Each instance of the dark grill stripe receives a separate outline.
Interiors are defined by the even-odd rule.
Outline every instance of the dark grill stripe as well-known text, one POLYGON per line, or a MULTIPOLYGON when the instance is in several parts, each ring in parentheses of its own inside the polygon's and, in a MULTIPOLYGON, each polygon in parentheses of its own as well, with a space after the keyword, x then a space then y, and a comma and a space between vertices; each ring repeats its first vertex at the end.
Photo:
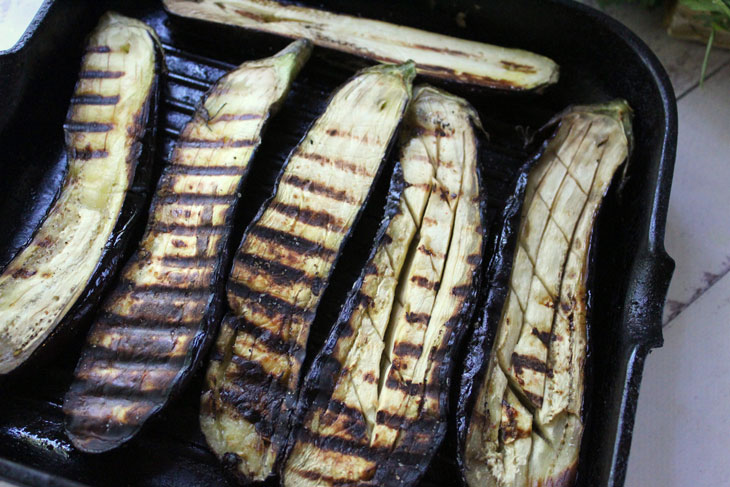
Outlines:
POLYGON ((253 290, 244 283, 237 282, 232 279, 228 281, 227 288, 228 292, 241 299, 248 300, 256 303, 266 309, 281 315, 290 316, 294 315, 301 316, 304 320, 308 321, 314 318, 314 314, 312 310, 306 309, 289 303, 281 299, 264 292, 258 292, 253 290))
POLYGON ((124 76, 125 72, 121 71, 115 71, 93 70, 88 70, 84 71, 80 71, 79 78, 84 79, 112 79, 119 78, 124 76))
POLYGON ((417 313, 407 312, 405 316, 406 321, 410 323, 417 323, 428 324, 431 316, 427 313, 417 313))
POLYGON ((525 368, 543 374, 547 372, 546 363, 536 357, 525 355, 521 355, 515 352, 511 355, 512 366, 516 374, 521 374, 525 368))
POLYGON ((262 240, 274 243, 290 250, 304 256, 315 254, 320 256, 325 260, 332 260, 338 253, 334 250, 323 247, 321 244, 302 237, 292 235, 286 232, 256 224, 247 231, 262 240))
POLYGON ((433 433, 440 423, 436 418, 423 417, 411 418, 398 414, 394 414, 384 411, 378 411, 376 415, 377 424, 381 424, 393 429, 402 430, 408 430, 409 433, 433 433))
POLYGON ((74 133, 79 132, 95 132, 93 133, 107 132, 113 129, 114 124, 110 123, 88 122, 80 122, 71 120, 67 120, 64 124, 64 127, 66 131, 74 133))
POLYGON ((96 321, 98 325, 103 325, 104 328, 118 328, 119 331, 123 331, 130 334, 134 333, 134 327, 143 326, 145 330, 151 329, 156 330, 170 330, 174 328, 187 328, 185 324, 173 319, 167 320, 158 320, 142 319, 135 315, 127 316, 107 311, 103 311, 99 316, 96 321))
POLYGON ((467 284, 468 285, 463 285, 452 288, 451 293, 453 295, 459 297, 463 297, 468 295, 471 289, 471 285, 467 284))
POLYGON ((277 202, 270 207, 272 210, 309 225, 324 228, 328 228, 333 231, 340 233, 347 229, 342 226, 343 222, 339 219, 325 211, 319 211, 303 208, 296 206, 277 202))
POLYGON ((394 345, 393 354, 399 356, 420 357, 423 349, 423 345, 419 344, 415 344, 407 342, 399 342, 394 345))
POLYGON ((280 335, 269 330, 263 327, 258 326, 245 318, 229 315, 226 319, 225 324, 239 331, 241 331, 253 337, 258 342, 262 342, 266 348, 280 355, 289 354, 294 349, 299 347, 298 343, 294 342, 289 342, 283 339, 280 335))
POLYGON ((543 332, 538 330, 537 328, 533 327, 531 331, 531 333, 535 336, 546 346, 548 346, 551 338, 551 332, 543 332))
POLYGON ((81 148, 81 149, 73 147, 69 149, 69 154, 71 159, 80 160, 86 160, 106 158, 108 156, 108 152, 105 150, 94 150, 90 148, 81 148))
POLYGON ((325 196, 336 201, 346 202, 357 206, 360 202, 353 198, 344 190, 338 190, 312 180, 304 179, 292 174, 284 178, 285 183, 298 187, 306 191, 325 196))
POLYGON ((415 283, 418 286, 427 289, 435 289, 437 292, 440 286, 440 283, 432 281, 425 277, 415 275, 411 277, 411 281, 415 283))
POLYGON ((235 165, 227 166, 200 166, 177 164, 171 164, 166 171, 170 174, 189 175, 211 176, 228 175, 235 176, 242 175, 245 170, 245 166, 239 166, 235 165))
POLYGON ((340 159, 332 159, 316 153, 305 153, 297 152, 295 156, 303 159, 313 161, 321 165, 328 165, 349 173, 369 177, 374 177, 365 168, 356 164, 340 159))
POLYGON ((177 147, 188 148, 232 148, 251 147, 257 144, 259 140, 243 139, 229 139, 227 138, 216 140, 195 139, 189 138, 180 138, 177 143, 177 147))
POLYGON ((160 222, 154 222, 150 228, 150 232, 155 233, 167 233, 179 236, 189 236, 217 234, 221 234, 226 231, 226 227, 223 225, 195 225, 173 224, 168 224, 160 222))
POLYGON ((216 263, 218 258, 215 256, 203 256, 197 255, 195 256, 163 256, 161 259, 162 264, 167 266, 181 268, 200 268, 204 270, 212 266, 216 263))
POLYGON ((206 287, 193 287, 189 288, 169 286, 161 284, 155 284, 141 285, 122 279, 120 282, 120 288, 129 287, 133 297, 145 297, 142 295, 151 294, 154 296, 146 297, 154 303, 163 297, 173 300, 203 300, 209 297, 211 290, 206 287))
POLYGON ((105 96, 94 94, 83 94, 81 95, 77 95, 71 98, 71 104, 90 105, 116 105, 120 99, 119 95, 109 96, 105 96))
POLYGON ((158 202, 164 204, 204 205, 225 204, 230 205, 236 202, 237 196, 235 195, 215 195, 195 193, 170 193, 166 194, 158 195, 158 202))
POLYGON ((313 282, 320 279, 308 275, 306 272, 287 265, 274 260, 264 258, 256 255, 245 253, 237 253, 235 262, 249 269, 254 275, 259 276, 261 272, 265 272, 266 276, 277 284, 289 286, 301 282, 311 287, 313 282))

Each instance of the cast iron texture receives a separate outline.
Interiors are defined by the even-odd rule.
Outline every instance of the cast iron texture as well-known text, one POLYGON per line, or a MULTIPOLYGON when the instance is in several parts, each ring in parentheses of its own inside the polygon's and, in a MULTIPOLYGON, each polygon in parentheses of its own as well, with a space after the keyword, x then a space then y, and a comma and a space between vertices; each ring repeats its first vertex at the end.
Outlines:
MULTIPOLYGON (((633 108, 636 145, 623 188, 613 187, 603 204, 597 237, 591 331, 592 383, 586 402, 588 422, 579 472, 578 485, 621 487, 624 479, 643 364, 649 349, 661 345, 661 312, 673 265, 662 246, 676 144, 676 106, 670 82, 656 58, 634 34, 605 15, 569 0, 446 1, 337 1, 317 2, 322 7, 419 27, 456 36, 528 49, 551 57, 561 65, 561 82, 541 94, 504 94, 423 79, 467 98, 476 108, 491 138, 484 148, 482 173, 488 185, 489 225, 496 221, 531 150, 523 143, 554 114, 571 104, 604 102, 622 96, 633 108)), ((0 128, 0 267, 28 241, 55 197, 64 173, 62 123, 77 75, 84 39, 105 9, 113 8, 151 23, 165 43, 169 72, 164 78, 157 155, 164 159, 204 90, 225 71, 245 60, 269 56, 288 43, 283 39, 190 20, 169 18, 157 3, 117 1, 58 0, 46 9, 32 37, 27 37, 10 53, 0 54, 0 66, 22 66, 23 72, 2 85, 3 112, 0 128)), ((0 384, 0 456, 16 463, 0 462, 0 474, 33 485, 64 485, 60 477, 93 485, 226 485, 227 481, 202 439, 197 420, 200 380, 198 376, 164 414, 149 423, 136 440, 112 453, 93 456, 77 453, 64 435, 60 403, 78 356, 78 343, 49 365, 0 384), (59 477, 32 472, 32 467, 59 477)), ((274 120, 252 165, 235 241, 268 195, 282 162, 320 111, 330 92, 368 62, 318 48, 274 120)), ((311 358, 330 329, 367 256, 383 211, 388 175, 384 175, 340 261, 352 264, 338 266, 313 326, 307 353, 311 358)), ((443 447, 421 485, 453 485, 457 476, 451 450, 443 447)))

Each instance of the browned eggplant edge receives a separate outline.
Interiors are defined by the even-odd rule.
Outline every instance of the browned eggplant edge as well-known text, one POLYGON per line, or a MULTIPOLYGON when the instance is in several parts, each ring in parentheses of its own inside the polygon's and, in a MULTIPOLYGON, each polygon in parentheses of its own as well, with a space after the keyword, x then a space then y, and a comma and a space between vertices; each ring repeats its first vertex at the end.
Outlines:
MULTIPOLYGON (((285 457, 284 452, 287 446, 293 416, 296 408, 298 392, 294 394, 288 392, 285 398, 286 410, 286 417, 278 419, 276 429, 271 436, 271 443, 279 445, 277 449, 277 458, 272 469, 272 474, 260 482, 255 482, 239 473, 235 459, 232 463, 226 462, 226 458, 221 459, 221 464, 226 475, 243 485, 256 485, 265 483, 277 475, 284 463, 285 457)), ((397 143, 402 126, 402 119, 409 104, 405 103, 401 112, 400 120, 390 140, 366 197, 356 215, 350 229, 343 238, 329 272, 321 281, 320 293, 324 294, 329 284, 330 279, 351 237, 359 223, 360 219, 372 196, 386 166, 390 166, 390 156, 397 143)), ((239 242, 244 242, 251 231, 257 224, 276 195, 281 181, 292 156, 300 145, 304 142, 314 124, 324 112, 339 89, 355 79, 366 67, 358 71, 352 76, 335 88, 323 105, 322 111, 312 120, 299 141, 291 150, 277 176, 270 196, 263 202, 258 211, 245 230, 239 242)), ((293 353, 291 347, 288 353, 305 365, 306 347, 298 347, 293 353)), ((224 299, 227 310, 223 320, 229 319, 236 320, 235 316, 230 314, 230 309, 226 300, 224 299)), ((302 366, 295 390, 299 391, 302 378, 306 372, 302 366)), ((280 402, 276 401, 271 403, 268 407, 279 409, 280 402)), ((315 316, 321 303, 321 298, 312 311, 315 316)))
MULTIPOLYGON (((451 351, 445 358, 438 372, 439 383, 443 385, 439 393, 439 420, 432 427, 433 440, 427 452, 422 455, 414 455, 386 450, 372 452, 374 459, 379 465, 373 480, 375 485, 401 487, 416 484, 423 476, 446 436, 448 425, 450 396, 452 391, 451 382, 459 377, 459 353, 465 336, 473 321, 479 297, 482 293, 483 275, 483 271, 474 273, 471 289, 459 311, 459 317, 445 348, 451 351)), ((348 327, 349 319, 360 301, 360 290, 369 269, 363 269, 360 276, 355 282, 325 343, 315 358, 306 374, 289 427, 290 435, 285 453, 280 461, 282 469, 297 439, 307 412, 314 406, 326 408, 335 386, 331 379, 337 377, 342 365, 332 357, 339 338, 348 327)), ((383 241, 387 238, 386 232, 391 221, 398 211, 401 197, 405 184, 400 163, 396 162, 388 193, 384 214, 367 261, 372 259, 383 241)), ((489 232, 486 227, 487 217, 487 197, 480 167, 481 149, 485 135, 479 130, 475 130, 477 137, 477 178, 479 182, 479 209, 483 237, 480 260, 477 264, 477 269, 482 269, 488 247, 489 232)), ((283 486, 283 473, 280 468, 279 473, 283 486)))
MULTIPOLYGON (((125 162, 130 163, 136 160, 137 164, 128 190, 116 223, 105 245, 100 258, 83 292, 64 317, 40 345, 31 354, 26 361, 7 375, 21 377, 66 351, 73 341, 86 332, 91 324, 94 313, 117 278, 123 264, 133 255, 136 243, 142 238, 155 182, 159 172, 155 162, 156 152, 160 93, 163 88, 162 75, 167 72, 162 46, 156 38, 148 33, 154 44, 155 61, 154 76, 149 92, 142 109, 135 117, 135 127, 144 127, 142 136, 136 140, 125 162)), ((38 225, 34 233, 28 240, 29 243, 43 224, 45 217, 38 225)), ((70 104, 67 119, 74 107, 70 104)), ((62 193, 58 190, 54 202, 62 193)))

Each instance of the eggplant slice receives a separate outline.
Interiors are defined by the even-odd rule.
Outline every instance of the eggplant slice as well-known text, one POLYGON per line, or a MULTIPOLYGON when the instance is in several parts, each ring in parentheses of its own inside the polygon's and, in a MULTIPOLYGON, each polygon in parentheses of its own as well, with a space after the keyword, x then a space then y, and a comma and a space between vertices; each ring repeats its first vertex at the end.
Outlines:
POLYGON ((402 189, 389 203, 390 207, 371 257, 329 337, 306 378, 300 408, 305 414, 302 426, 294 435, 284 473, 285 486, 365 485, 414 485, 424 472, 445 434, 450 379, 458 346, 472 314, 478 288, 483 251, 484 196, 480 191, 477 163, 477 138, 478 116, 465 100, 427 86, 417 87, 404 121, 399 161, 403 172, 396 171, 392 187, 402 189))
MULTIPOLYGON (((587 279, 590 244, 596 215, 617 169, 628 159, 631 143, 630 109, 623 100, 607 104, 572 108, 559 117, 559 128, 529 176, 508 289, 497 327, 491 355, 476 375, 466 374, 462 386, 465 395, 475 394, 475 398, 459 404, 471 404, 471 411, 459 411, 468 416, 468 427, 461 433, 459 454, 467 485, 510 487, 545 485, 568 486, 574 482, 584 424, 582 415, 587 343, 587 279)), ((488 341, 470 343, 470 356, 480 356, 488 341)), ((489 336, 478 331, 475 336, 489 336)), ((481 326, 489 326, 486 318, 481 326)))
POLYGON ((225 276, 230 264, 229 238, 242 184, 266 122, 287 95, 290 85, 311 52, 311 43, 301 39, 271 58, 247 62, 223 77, 211 88, 178 139, 169 164, 165 167, 154 198, 146 231, 137 251, 124 268, 121 280, 105 302, 90 332, 64 405, 67 432, 76 447, 87 452, 102 452, 118 446, 132 437, 148 418, 160 410, 183 385, 194 370, 212 339, 212 329, 221 318, 225 276))
POLYGON ((152 151, 142 147, 143 138, 154 139, 155 106, 157 97, 159 68, 163 58, 154 31, 143 23, 114 13, 108 13, 103 16, 87 42, 79 76, 64 125, 68 171, 59 195, 31 242, 8 265, 0 276, 0 374, 6 374, 18 368, 37 352, 45 351, 55 338, 74 330, 100 301, 102 292, 114 276, 133 229, 143 213, 151 177, 152 151))
POLYGON ((195 2, 187 0, 164 0, 165 7, 174 14, 237 26, 292 38, 308 38, 316 45, 349 53, 382 62, 397 63, 413 59, 420 74, 493 88, 517 91, 537 89, 557 82, 559 69, 553 61, 543 56, 517 49, 505 48, 369 19, 333 13, 271 0, 202 0, 195 2))
POLYGON ((206 377, 206 387, 201 400, 201 426, 208 443, 227 468, 244 481, 264 480, 272 474, 288 435, 288 427, 299 384, 310 326, 336 260, 362 209, 380 172, 410 97, 415 70, 412 62, 399 65, 380 65, 362 70, 334 94, 327 107, 289 157, 278 182, 275 195, 263 207, 246 232, 236 255, 227 287, 228 301, 232 312, 224 319, 206 377))

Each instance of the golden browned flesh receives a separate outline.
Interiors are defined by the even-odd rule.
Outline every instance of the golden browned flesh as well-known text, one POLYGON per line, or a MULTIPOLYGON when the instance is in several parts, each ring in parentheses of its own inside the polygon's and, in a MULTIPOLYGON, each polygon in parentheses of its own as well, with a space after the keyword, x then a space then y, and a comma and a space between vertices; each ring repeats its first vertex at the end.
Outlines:
POLYGON ((547 485, 568 487, 574 480, 583 429, 582 410, 586 351, 586 280, 589 246, 595 218, 603 198, 618 168, 628 158, 630 142, 630 109, 622 100, 603 105, 573 108, 561 116, 558 130, 529 176, 509 288, 484 382, 480 386, 467 434, 465 456, 466 478, 470 486, 518 487, 547 485))
POLYGON ((385 62, 403 62, 410 59, 414 61, 420 74, 506 90, 531 90, 555 83, 558 79, 558 66, 550 59, 530 52, 466 40, 369 19, 332 13, 271 0, 204 0, 193 2, 186 0, 164 0, 165 6, 174 14, 228 24, 293 38, 309 38, 314 44, 385 62))
POLYGON ((121 280, 103 306, 92 327, 64 405, 68 434, 78 449, 90 452, 106 451, 131 438, 148 418, 162 407, 194 367, 211 331, 210 323, 218 312, 211 308, 222 292, 222 266, 228 265, 223 258, 232 224, 233 213, 241 183, 253 154, 260 143, 261 131, 270 114, 284 98, 294 77, 308 57, 311 47, 307 41, 298 41, 271 58, 245 63, 219 80, 181 133, 169 163, 165 168, 155 195, 146 232, 136 253, 124 268, 121 280))
POLYGON ((69 162, 68 172, 60 194, 30 244, 13 259, 0 276, 0 374, 8 373, 23 363, 54 330, 87 287, 116 224, 137 167, 136 148, 145 130, 143 119, 155 81, 155 57, 154 32, 141 22, 113 13, 105 14, 89 38, 65 126, 66 145, 69 162))
POLYGON ((206 376, 206 385, 201 404, 201 427, 212 450, 244 480, 263 480, 271 474, 287 433, 287 421, 298 385, 309 329, 335 260, 343 243, 367 198, 410 97, 414 68, 412 62, 401 65, 380 65, 361 71, 335 93, 325 111, 314 123, 290 157, 281 176, 277 192, 258 219, 250 225, 237 252, 228 284, 228 300, 232 313, 223 322, 206 376))
POLYGON ((463 307, 474 286, 472 282, 481 262, 483 233, 480 206, 475 125, 479 124, 475 111, 462 99, 427 86, 418 87, 405 118, 399 158, 405 184, 397 212, 388 225, 386 235, 367 266, 357 304, 339 337, 332 358, 338 362, 338 373, 330 379, 335 385, 328 401, 315 401, 296 437, 283 475, 286 486, 382 485, 385 478, 393 485, 411 485, 425 469, 442 436, 446 413, 444 401, 447 386, 442 373, 458 328, 467 325, 463 307))

